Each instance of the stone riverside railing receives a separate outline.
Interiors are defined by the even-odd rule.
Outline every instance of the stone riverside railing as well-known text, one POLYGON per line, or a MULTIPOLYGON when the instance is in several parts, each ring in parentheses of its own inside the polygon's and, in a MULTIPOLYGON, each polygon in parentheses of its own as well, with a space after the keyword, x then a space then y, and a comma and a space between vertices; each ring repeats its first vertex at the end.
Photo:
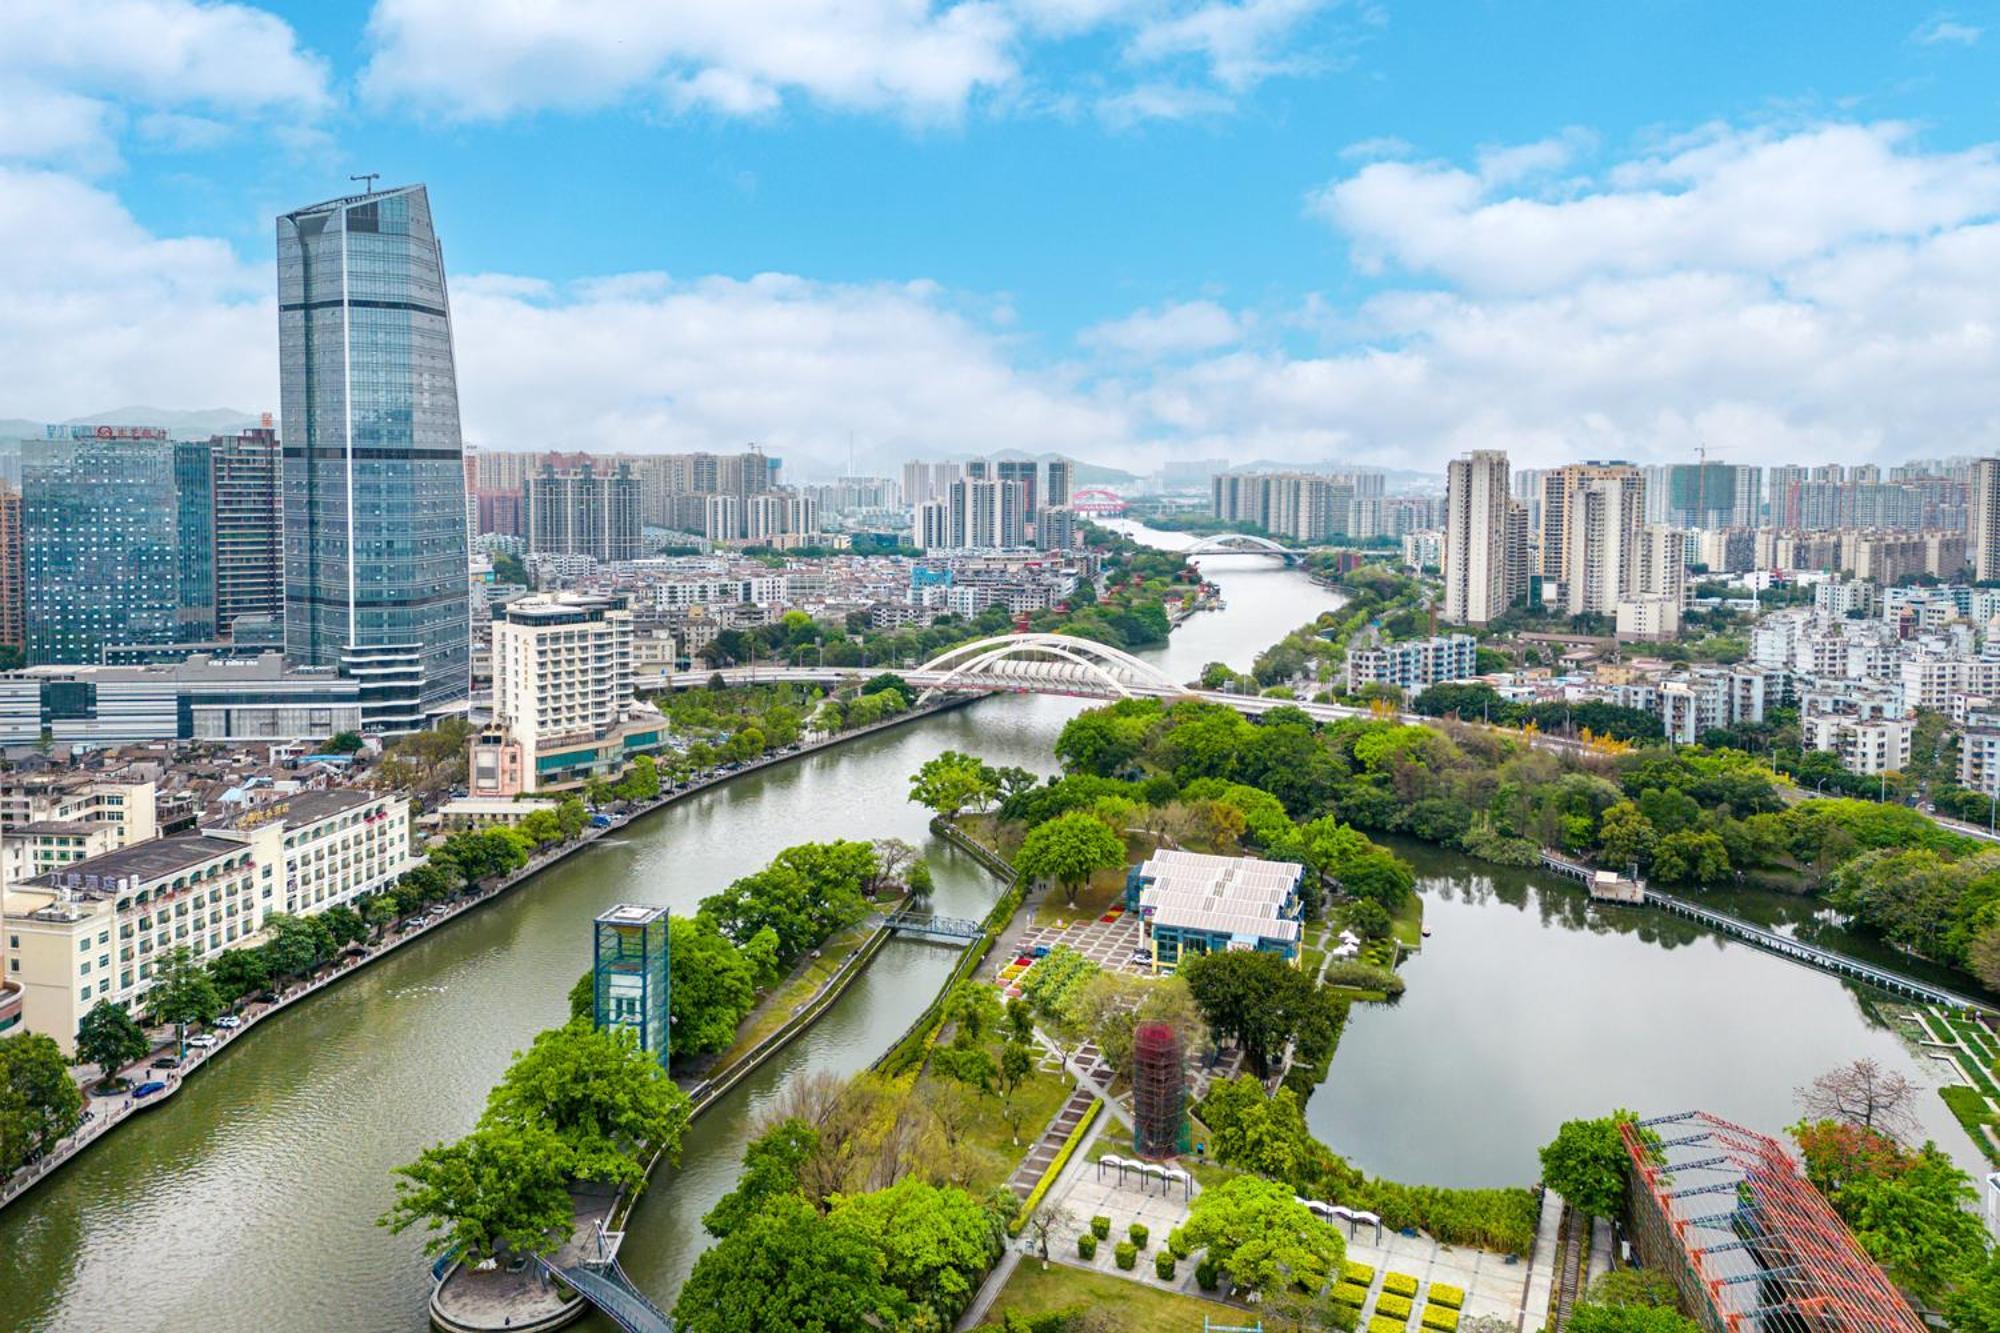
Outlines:
POLYGON ((276 1002, 246 1006, 240 1028, 217 1033, 219 1045, 206 1050, 191 1050, 180 1069, 163 1072, 164 1089, 143 1100, 101 1098, 93 1109, 93 1117, 38 1161, 24 1167, 0 1184, 0 1209, 8 1206, 113 1128, 175 1096, 189 1077, 264 1019, 455 918, 459 914, 494 899, 603 837, 621 831, 635 820, 693 794, 777 764, 964 705, 974 700, 963 696, 912 709, 876 723, 802 743, 796 750, 782 751, 748 762, 736 770, 714 773, 612 817, 609 826, 587 829, 575 840, 537 854, 515 872, 483 884, 476 892, 443 905, 447 915, 432 921, 414 921, 358 953, 350 953, 326 975, 281 993, 276 1002))

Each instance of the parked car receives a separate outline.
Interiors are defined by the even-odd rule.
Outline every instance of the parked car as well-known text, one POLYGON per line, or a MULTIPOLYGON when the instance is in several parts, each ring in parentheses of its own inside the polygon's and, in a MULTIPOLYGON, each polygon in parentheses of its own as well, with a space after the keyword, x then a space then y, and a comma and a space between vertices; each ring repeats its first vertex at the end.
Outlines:
POLYGON ((167 1086, 165 1082, 155 1080, 143 1083, 134 1089, 132 1095, 135 1100, 142 1099, 156 1094, 163 1091, 167 1086))
POLYGON ((219 1038, 211 1033, 201 1033, 186 1037, 186 1043, 190 1048, 199 1049, 210 1049, 219 1045, 219 1038))
POLYGON ((177 1068, 179 1064, 178 1058, 174 1056, 163 1056, 153 1060, 149 1066, 154 1069, 169 1070, 177 1068))
POLYGON ((610 827, 612 821, 609 816, 600 814, 592 817, 590 821, 591 826, 595 828, 605 828, 610 827))
POLYGON ((214 1026, 218 1028, 227 1030, 241 1027, 242 1020, 239 1016, 232 1014, 219 1016, 215 1021, 214 1026))

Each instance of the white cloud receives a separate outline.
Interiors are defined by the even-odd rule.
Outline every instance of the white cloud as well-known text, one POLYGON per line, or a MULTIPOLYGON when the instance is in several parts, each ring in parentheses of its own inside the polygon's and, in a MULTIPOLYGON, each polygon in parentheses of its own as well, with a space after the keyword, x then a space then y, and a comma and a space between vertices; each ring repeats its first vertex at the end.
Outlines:
POLYGON ((1183 56, 1195 56, 1207 63, 1216 81, 1232 91, 1242 91, 1274 75, 1305 72, 1313 66, 1298 56, 1281 54, 1300 26, 1327 7, 1328 0, 1213 0, 1187 11, 1160 16, 1141 25, 1127 46, 1127 58, 1144 65, 1183 56))
POLYGON ((955 117, 975 91, 1010 83, 1016 72, 1010 49, 1016 24, 994 0, 777 0, 583 0, 568 4, 525 3, 466 5, 456 0, 378 0, 368 25, 373 54, 361 80, 364 92, 378 102, 409 102, 466 120, 499 118, 527 108, 586 109, 653 97, 675 106, 701 105, 732 114, 766 111, 792 92, 833 107, 864 110, 895 109, 926 119, 955 117))
POLYGON ((1474 290, 1527 292, 1559 289, 1597 274, 1649 275, 1689 266, 1764 272, 1880 236, 1920 236, 1989 214, 2000 199, 2000 157, 1991 146, 1941 155, 1917 151, 1907 126, 1842 124, 1791 133, 1719 129, 1661 155, 1632 159, 1581 191, 1555 201, 1503 192, 1506 182, 1443 163, 1377 162, 1314 193, 1308 206, 1347 236, 1360 263, 1377 270, 1393 266, 1436 274, 1474 290))
POLYGON ((324 61, 300 49, 291 28, 272 14, 241 4, 200 4, 187 0, 8 0, 0 5, 0 82, 7 90, 0 102, 0 160, 57 164, 96 175, 119 166, 118 137, 132 123, 149 146, 172 149, 210 148, 233 132, 228 120, 275 119, 292 126, 322 114, 332 103, 324 61), (192 114, 186 108, 200 108, 215 115, 192 114))
POLYGON ((1921 45, 1951 44, 1969 46, 1976 44, 1983 33, 1983 29, 1956 20, 1948 14, 1937 14, 1926 20, 1911 35, 1910 40, 1921 45))
MULTIPOLYGON (((1684 459, 1697 438, 1765 464, 2000 451, 2000 188, 1989 148, 1934 154, 1898 129, 1840 126, 1742 136, 1718 128, 1547 189, 1574 162, 1543 157, 1532 172, 1379 161, 1352 169, 1351 182, 1393 165, 1407 238, 1392 235, 1382 196, 1329 213, 1355 245, 1375 245, 1384 277, 1372 298, 1340 308, 1314 295, 1245 312, 1215 298, 1152 307, 1094 326, 1053 366, 1012 324, 1006 299, 922 282, 827 283, 776 273, 743 281, 628 271, 560 285, 535 276, 453 274, 458 361, 467 439, 493 447, 719 448, 756 440, 812 469, 838 463, 849 431, 877 457, 1022 446, 1141 466, 1165 453, 1432 467, 1467 447, 1503 446, 1522 467, 1591 456, 1684 459), (1807 207, 1819 210, 1802 237, 1763 236, 1807 207)), ((150 235, 108 193, 55 172, 0 168, 0 416, 62 419, 125 402, 266 409, 277 397, 269 262, 246 262, 221 241, 150 235)))
POLYGON ((0 414, 55 420, 131 402, 190 407, 237 406, 252 410, 275 405, 275 326, 270 275, 259 266, 244 265, 225 243, 204 239, 163 239, 146 232, 113 196, 65 175, 0 166, 0 307, 10 312, 0 337, 0 414))
POLYGON ((1078 341, 1087 347, 1116 354, 1151 359, 1209 351, 1239 342, 1244 331, 1237 317, 1213 301, 1202 300, 1168 306, 1158 310, 1142 310, 1120 320, 1105 322, 1084 331, 1078 341))
POLYGON ((738 116, 770 114, 793 98, 840 110, 894 113, 919 122, 953 121, 977 101, 999 112, 1064 114, 1086 100, 1117 125, 1152 116, 1180 118, 1234 105, 1230 98, 1275 75, 1307 73, 1319 64, 1297 52, 1306 26, 1340 0, 759 0, 569 0, 467 5, 458 0, 376 0, 368 25, 371 56, 360 80, 363 94, 381 104, 408 104, 459 120, 488 120, 541 110, 584 111, 631 102, 738 116), (1042 73, 1038 58, 1083 37, 1104 39, 1139 82, 1124 88, 1105 71, 1042 73))

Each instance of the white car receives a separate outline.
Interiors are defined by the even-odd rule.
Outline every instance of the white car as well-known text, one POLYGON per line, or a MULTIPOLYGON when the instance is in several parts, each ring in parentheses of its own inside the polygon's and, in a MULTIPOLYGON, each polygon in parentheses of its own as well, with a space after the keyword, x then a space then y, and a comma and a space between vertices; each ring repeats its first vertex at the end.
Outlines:
POLYGON ((221 1029, 228 1030, 237 1028, 241 1026, 242 1020, 239 1016, 231 1014, 219 1017, 215 1020, 214 1027, 221 1029))
POLYGON ((216 1047, 219 1043, 219 1038, 211 1033, 202 1033, 186 1037, 186 1045, 191 1048, 204 1049, 216 1047))

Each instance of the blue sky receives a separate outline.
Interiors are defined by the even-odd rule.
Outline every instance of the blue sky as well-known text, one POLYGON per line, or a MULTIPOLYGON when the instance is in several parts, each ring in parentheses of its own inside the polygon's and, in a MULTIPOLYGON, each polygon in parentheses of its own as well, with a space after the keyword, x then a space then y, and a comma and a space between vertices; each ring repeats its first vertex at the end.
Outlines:
POLYGON ((249 5, 170 0, 15 0, 0 9, 0 72, 19 90, 1 110, 0 300, 42 318, 17 357, 0 346, 0 416, 68 416, 128 402, 263 409, 276 399, 268 292, 271 214, 345 189, 350 171, 429 183, 453 278, 468 439, 495 446, 724 447, 753 437, 800 457, 835 457, 854 430, 870 460, 1015 445, 1139 463, 1165 455, 1335 459, 1433 467, 1461 448, 1498 443, 1527 464, 1598 453, 1677 458, 1698 438, 1764 456, 1884 458, 1995 449, 2000 183, 1993 6, 1335 2, 1331 0, 620 0, 471 7, 435 0, 249 5), (60 239, 32 229, 53 215, 74 220, 60 239))

